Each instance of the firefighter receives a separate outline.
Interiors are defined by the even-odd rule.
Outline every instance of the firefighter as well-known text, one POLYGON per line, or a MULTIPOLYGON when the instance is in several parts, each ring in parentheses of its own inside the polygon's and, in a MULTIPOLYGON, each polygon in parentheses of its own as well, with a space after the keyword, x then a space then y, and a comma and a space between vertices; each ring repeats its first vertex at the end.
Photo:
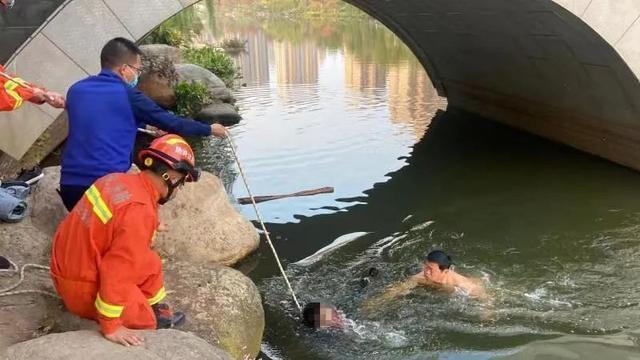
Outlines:
POLYGON ((97 180, 86 192, 78 204, 59 226, 53 241, 51 261, 51 275, 57 291, 69 311, 79 316, 98 321, 103 334, 108 340, 128 346, 142 344, 143 340, 136 330, 174 327, 182 324, 186 318, 184 314, 172 311, 166 304, 160 304, 166 294, 163 282, 162 265, 160 258, 151 248, 158 225, 158 207, 173 198, 185 182, 198 181, 199 174, 192 149, 180 136, 170 134, 155 139, 150 146, 138 153, 143 167, 139 174, 112 173, 97 180))
POLYGON ((0 111, 10 111, 18 109, 25 101, 40 105, 46 103, 56 108, 65 108, 65 100, 61 95, 33 85, 19 78, 7 74, 4 67, 0 64, 0 111))
POLYGON ((0 4, 2 8, 6 8, 11 9, 15 4, 15 0, 0 0, 0 4))

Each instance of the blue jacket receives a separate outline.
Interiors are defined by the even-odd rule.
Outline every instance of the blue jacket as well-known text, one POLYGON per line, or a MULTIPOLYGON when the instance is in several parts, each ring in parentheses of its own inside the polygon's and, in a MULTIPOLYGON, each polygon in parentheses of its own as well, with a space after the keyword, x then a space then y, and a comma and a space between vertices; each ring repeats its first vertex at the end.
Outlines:
POLYGON ((212 133, 209 125, 175 116, 161 108, 152 100, 135 88, 131 88, 119 77, 110 70, 103 69, 98 75, 89 77, 74 84, 69 90, 67 96, 67 107, 69 122, 69 133, 62 160, 61 185, 89 186, 100 177, 113 172, 125 172, 130 168, 137 128, 149 124, 165 131, 183 136, 208 136, 212 133))

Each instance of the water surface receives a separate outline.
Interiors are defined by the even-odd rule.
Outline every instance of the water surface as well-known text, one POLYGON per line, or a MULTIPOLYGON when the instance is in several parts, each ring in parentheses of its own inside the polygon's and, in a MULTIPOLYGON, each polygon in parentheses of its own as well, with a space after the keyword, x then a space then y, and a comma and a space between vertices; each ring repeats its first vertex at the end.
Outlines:
MULTIPOLYGON (((284 359, 481 359, 512 353, 518 346, 569 334, 602 336, 640 327, 638 247, 640 179, 637 173, 550 142, 447 107, 431 86, 427 75, 405 46, 381 25, 365 17, 309 21, 294 19, 248 21, 229 8, 215 9, 208 2, 194 7, 189 21, 198 23, 196 41, 209 44, 230 36, 247 40, 247 51, 236 56, 246 84, 237 91, 238 105, 245 120, 231 130, 255 195, 269 195, 327 186, 335 187, 336 193, 304 198, 293 198, 259 205, 297 293, 303 302, 321 299, 335 303, 354 322, 346 333, 315 333, 300 327, 292 302, 265 243, 241 268, 255 280, 263 295, 267 320, 264 351, 284 359), (425 253, 437 248, 451 252, 459 272, 483 278, 495 300, 491 307, 459 296, 450 296, 422 289, 369 313, 362 310, 362 303, 383 291, 385 287, 418 271, 425 253), (380 276, 364 289, 359 280, 371 266, 380 270, 380 276)), ((206 168, 220 172, 233 196, 247 196, 228 155, 215 140, 200 152, 206 168)), ((256 219, 250 207, 240 207, 245 216, 256 219)))

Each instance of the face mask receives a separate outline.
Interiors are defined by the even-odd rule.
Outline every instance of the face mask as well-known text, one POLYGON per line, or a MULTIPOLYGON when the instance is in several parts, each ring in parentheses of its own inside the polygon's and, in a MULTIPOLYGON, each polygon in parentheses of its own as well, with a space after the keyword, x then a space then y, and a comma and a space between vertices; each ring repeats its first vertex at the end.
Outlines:
POLYGON ((128 86, 131 88, 135 88, 138 84, 139 80, 139 76, 138 73, 135 73, 135 75, 134 79, 130 82, 129 81, 128 86))

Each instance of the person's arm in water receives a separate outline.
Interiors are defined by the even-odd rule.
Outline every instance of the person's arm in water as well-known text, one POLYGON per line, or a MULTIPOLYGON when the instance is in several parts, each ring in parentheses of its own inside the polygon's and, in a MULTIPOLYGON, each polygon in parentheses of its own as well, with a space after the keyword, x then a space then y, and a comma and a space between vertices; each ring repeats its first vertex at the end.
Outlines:
POLYGON ((454 273, 452 288, 458 288, 464 291, 464 293, 471 297, 486 303, 491 300, 490 296, 487 293, 482 280, 478 278, 467 277, 458 273, 454 273))
POLYGON ((225 128, 219 124, 208 125, 197 121, 180 117, 173 114, 165 110, 159 106, 151 99, 136 88, 130 88, 128 92, 130 103, 136 120, 142 123, 150 125, 162 130, 182 136, 197 136, 204 137, 212 135, 219 137, 223 137, 226 135, 225 128))
POLYGON ((421 285, 417 278, 418 274, 408 278, 403 281, 394 284, 389 286, 383 293, 371 299, 366 300, 362 305, 362 309, 366 312, 371 312, 376 309, 397 298, 409 294, 411 290, 420 285, 421 285))

